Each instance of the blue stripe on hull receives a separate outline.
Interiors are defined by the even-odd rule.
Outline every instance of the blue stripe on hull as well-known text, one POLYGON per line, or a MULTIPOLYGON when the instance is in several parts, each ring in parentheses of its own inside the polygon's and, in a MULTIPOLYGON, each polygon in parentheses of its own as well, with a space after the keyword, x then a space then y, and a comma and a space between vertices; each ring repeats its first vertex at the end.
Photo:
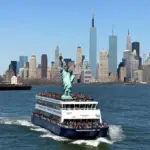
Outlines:
POLYGON ((94 139, 98 137, 107 137, 108 127, 99 129, 97 129, 94 131, 91 130, 95 130, 93 129, 87 129, 91 131, 85 131, 87 130, 85 129, 78 129, 68 128, 62 127, 56 124, 50 122, 34 115, 33 117, 32 115, 31 122, 34 124, 42 127, 50 131, 56 135, 69 138, 74 139, 94 139))

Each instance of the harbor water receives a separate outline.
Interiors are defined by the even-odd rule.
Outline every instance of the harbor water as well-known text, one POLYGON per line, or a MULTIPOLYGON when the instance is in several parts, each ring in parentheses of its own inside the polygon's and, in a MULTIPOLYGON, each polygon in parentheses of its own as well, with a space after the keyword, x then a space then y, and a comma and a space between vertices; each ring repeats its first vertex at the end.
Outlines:
POLYGON ((146 150, 150 150, 150 108, 150 85, 104 85, 92 84, 90 85, 75 85, 73 88, 73 92, 80 92, 91 96, 99 102, 99 106, 101 109, 103 119, 109 124, 109 132, 111 140, 104 138, 100 138, 93 140, 72 140, 54 135, 48 131, 42 128, 36 126, 31 123, 30 119, 32 111, 35 106, 35 96, 38 92, 45 91, 51 91, 58 92, 62 91, 61 86, 52 85, 48 86, 33 86, 32 91, 0 91, 0 150, 139 150, 143 149, 146 150))

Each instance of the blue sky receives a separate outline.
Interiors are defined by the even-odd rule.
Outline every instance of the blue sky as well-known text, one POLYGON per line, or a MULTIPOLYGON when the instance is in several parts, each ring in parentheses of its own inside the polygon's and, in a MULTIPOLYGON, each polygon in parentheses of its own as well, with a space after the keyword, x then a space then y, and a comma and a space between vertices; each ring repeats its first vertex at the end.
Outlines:
POLYGON ((89 50, 89 31, 91 24, 92 8, 94 8, 95 16, 95 25, 97 29, 98 40, 97 42, 98 44, 97 55, 101 49, 104 48, 108 50, 108 37, 111 33, 112 24, 114 24, 115 33, 118 37, 118 63, 122 57, 123 52, 124 48, 125 50, 127 31, 129 27, 130 30, 132 41, 140 41, 141 45, 141 54, 150 52, 150 47, 149 43, 150 39, 150 0, 23 0, 25 1, 17 0, 0 0, 0 69, 0 75, 7 69, 10 60, 18 60, 19 55, 26 55, 30 57, 35 51, 37 58, 39 64, 40 62, 40 58, 42 53, 46 53, 48 55, 49 63, 54 59, 54 51, 57 44, 59 44, 61 53, 66 57, 75 59, 76 55, 76 47, 81 46, 86 57, 88 60, 89 50))

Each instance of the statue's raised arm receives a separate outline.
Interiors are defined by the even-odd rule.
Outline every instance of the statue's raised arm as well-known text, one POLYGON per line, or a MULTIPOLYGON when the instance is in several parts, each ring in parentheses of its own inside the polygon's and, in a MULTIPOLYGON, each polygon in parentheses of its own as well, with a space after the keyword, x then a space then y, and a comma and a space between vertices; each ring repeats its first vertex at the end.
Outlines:
POLYGON ((62 96, 60 97, 63 99, 72 99, 71 93, 72 83, 75 77, 75 76, 71 74, 73 73, 68 71, 69 69, 69 68, 68 64, 65 63, 63 59, 62 55, 59 56, 60 61, 61 71, 60 69, 61 75, 63 86, 64 91, 62 96))

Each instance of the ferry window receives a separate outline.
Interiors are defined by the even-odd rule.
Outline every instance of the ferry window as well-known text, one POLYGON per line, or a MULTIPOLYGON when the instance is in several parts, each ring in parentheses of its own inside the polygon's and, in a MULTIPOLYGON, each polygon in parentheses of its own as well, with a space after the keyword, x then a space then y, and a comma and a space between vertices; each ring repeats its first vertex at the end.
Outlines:
POLYGON ((86 110, 88 107, 87 103, 85 106, 86 110))
POLYGON ((90 103, 88 106, 89 110, 92 106, 90 103))
POLYGON ((71 105, 66 105, 67 110, 69 108, 71 108, 71 105))
POLYGON ((75 108, 74 107, 73 103, 71 106, 71 109, 75 108))
POLYGON ((66 106, 67 110, 69 107, 67 104, 66 106))
POLYGON ((92 108, 95 108, 96 106, 96 104, 92 104, 92 108))
POLYGON ((84 103, 83 105, 82 103, 80 106, 81 109, 84 109, 85 107, 84 103))
POLYGON ((75 109, 76 107, 78 110, 79 106, 80 105, 75 105, 75 109))

